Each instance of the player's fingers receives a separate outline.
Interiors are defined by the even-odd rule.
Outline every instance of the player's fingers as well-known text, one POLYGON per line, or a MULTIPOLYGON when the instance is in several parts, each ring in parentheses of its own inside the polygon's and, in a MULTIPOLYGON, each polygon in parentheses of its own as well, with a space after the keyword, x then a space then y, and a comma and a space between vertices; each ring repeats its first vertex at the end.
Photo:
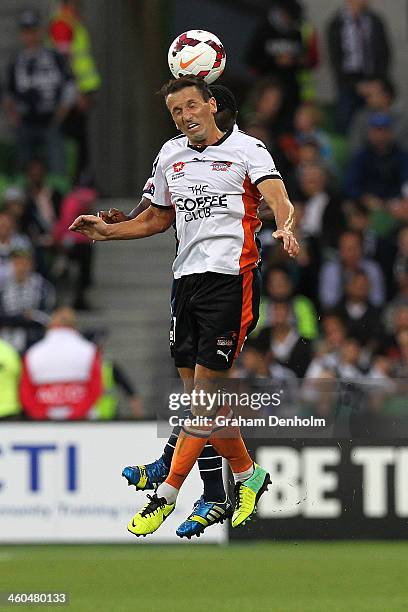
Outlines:
POLYGON ((282 230, 278 230, 273 232, 272 236, 276 239, 282 239, 283 243, 284 249, 289 255, 293 257, 297 255, 299 251, 299 247, 296 239, 291 232, 289 232, 282 230))
POLYGON ((83 215, 82 215, 78 217, 74 220, 74 222, 69 226, 69 230, 74 231, 78 229, 83 223, 83 215))
POLYGON ((288 234, 283 234, 282 238, 283 238, 284 251, 289 252, 290 248, 290 236, 286 235, 288 234))
POLYGON ((293 249, 293 245, 294 245, 293 241, 293 237, 291 235, 287 235, 286 240, 284 240, 285 250, 289 253, 287 254, 292 255, 293 249))
POLYGON ((96 224, 99 220, 99 218, 94 215, 82 215, 78 217, 74 221, 69 228, 69 229, 73 231, 77 231, 78 229, 83 227, 88 224, 92 225, 96 224))
POLYGON ((297 255, 299 251, 299 247, 296 239, 294 236, 290 236, 288 247, 288 254, 292 257, 298 256, 297 255))

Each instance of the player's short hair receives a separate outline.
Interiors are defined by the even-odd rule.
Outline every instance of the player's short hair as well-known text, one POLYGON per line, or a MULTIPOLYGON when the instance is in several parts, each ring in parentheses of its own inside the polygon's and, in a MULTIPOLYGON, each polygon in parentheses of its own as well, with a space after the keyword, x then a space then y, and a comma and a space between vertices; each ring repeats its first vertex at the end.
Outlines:
POLYGON ((207 102, 213 95, 207 83, 200 77, 192 75, 186 75, 176 79, 172 79, 163 85, 160 91, 161 95, 166 99, 170 95, 178 92, 188 87, 196 87, 200 92, 202 96, 204 101, 207 102))
POLYGON ((217 103, 217 112, 222 112, 226 110, 231 111, 231 113, 235 114, 238 112, 237 103, 234 94, 227 87, 218 84, 210 85, 210 90, 217 103))

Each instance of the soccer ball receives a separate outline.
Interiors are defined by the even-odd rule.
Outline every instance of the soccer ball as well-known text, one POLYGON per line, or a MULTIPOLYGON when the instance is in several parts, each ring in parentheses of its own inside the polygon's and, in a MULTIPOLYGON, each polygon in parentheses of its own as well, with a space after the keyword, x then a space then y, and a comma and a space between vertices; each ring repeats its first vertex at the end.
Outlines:
POLYGON ((209 32, 201 30, 189 30, 176 38, 170 46, 168 54, 168 61, 169 67, 174 77, 178 78, 185 75, 193 75, 201 77, 209 84, 215 81, 222 73, 225 67, 226 61, 226 52, 220 40, 213 34, 209 32))

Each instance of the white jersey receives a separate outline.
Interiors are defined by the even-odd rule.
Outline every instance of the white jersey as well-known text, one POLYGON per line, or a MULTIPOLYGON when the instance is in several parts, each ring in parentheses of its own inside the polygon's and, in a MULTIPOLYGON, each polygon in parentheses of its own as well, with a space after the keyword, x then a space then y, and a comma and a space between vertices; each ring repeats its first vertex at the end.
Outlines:
POLYGON ((255 241, 255 234, 260 224, 257 213, 261 196, 256 185, 266 179, 281 179, 271 156, 262 142, 238 130, 233 130, 225 134, 215 145, 196 147, 190 145, 186 136, 180 135, 166 142, 155 160, 152 179, 147 189, 154 205, 160 208, 175 208, 177 237, 179 241, 178 253, 173 265, 174 278, 196 273, 213 272, 237 275, 256 266, 259 256, 255 241))
POLYGON ((144 186, 142 192, 143 197, 147 198, 151 201, 153 201, 154 186, 153 183, 153 177, 149 177, 144 186))

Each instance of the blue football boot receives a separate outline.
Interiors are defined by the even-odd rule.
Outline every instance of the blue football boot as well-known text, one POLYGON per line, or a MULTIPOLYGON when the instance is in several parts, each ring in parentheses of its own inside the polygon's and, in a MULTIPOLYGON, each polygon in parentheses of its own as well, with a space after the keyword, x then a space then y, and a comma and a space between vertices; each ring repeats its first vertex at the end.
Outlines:
POLYGON ((190 538, 195 535, 199 537, 207 527, 219 523, 223 523, 226 519, 231 517, 233 512, 233 507, 227 497, 225 502, 205 502, 203 495, 195 504, 191 513, 184 522, 180 525, 176 531, 176 536, 190 538))
POLYGON ((132 466, 125 467, 122 472, 122 476, 126 478, 129 486, 135 486, 137 490, 155 490, 167 477, 169 473, 169 469, 164 461, 162 457, 161 457, 152 463, 144 465, 132 466))

